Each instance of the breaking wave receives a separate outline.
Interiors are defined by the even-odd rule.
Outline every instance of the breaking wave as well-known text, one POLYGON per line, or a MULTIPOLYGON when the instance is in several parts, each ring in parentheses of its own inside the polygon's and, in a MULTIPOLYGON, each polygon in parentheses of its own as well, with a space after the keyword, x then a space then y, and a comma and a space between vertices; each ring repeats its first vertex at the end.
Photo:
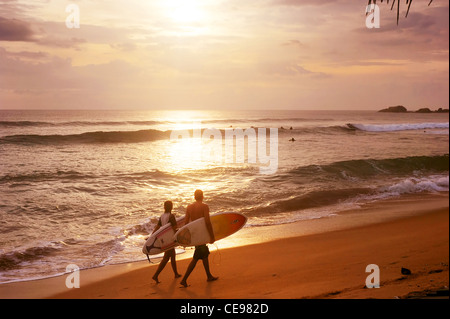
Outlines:
POLYGON ((114 143, 133 143, 153 141, 168 138, 171 132, 155 130, 140 130, 138 131, 133 131, 89 132, 80 134, 62 135, 18 135, 6 136, 0 139, 0 144, 8 144, 31 145, 35 144, 40 145, 69 144, 75 144, 82 143, 91 144, 114 143))
POLYGON ((354 124, 350 123, 346 125, 351 129, 372 132, 389 132, 411 130, 437 129, 449 129, 449 122, 445 123, 420 123, 398 124, 384 124, 380 125, 372 124, 354 124))
POLYGON ((352 177, 359 178, 367 178, 376 175, 407 175, 412 174, 417 171, 441 172, 449 170, 449 154, 437 156, 417 156, 401 158, 383 159, 361 159, 357 160, 341 161, 323 165, 310 165, 297 168, 290 171, 289 174, 298 176, 313 177, 334 176, 340 178, 348 179, 352 177))

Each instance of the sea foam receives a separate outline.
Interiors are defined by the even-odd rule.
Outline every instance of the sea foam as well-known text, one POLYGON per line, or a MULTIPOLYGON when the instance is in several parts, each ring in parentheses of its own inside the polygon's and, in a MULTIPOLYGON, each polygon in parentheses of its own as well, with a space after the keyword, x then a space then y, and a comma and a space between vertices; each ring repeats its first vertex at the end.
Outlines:
POLYGON ((347 124, 350 128, 364 131, 373 132, 389 132, 411 130, 437 129, 449 129, 449 122, 445 123, 417 123, 395 124, 378 124, 380 125, 374 124, 347 124))

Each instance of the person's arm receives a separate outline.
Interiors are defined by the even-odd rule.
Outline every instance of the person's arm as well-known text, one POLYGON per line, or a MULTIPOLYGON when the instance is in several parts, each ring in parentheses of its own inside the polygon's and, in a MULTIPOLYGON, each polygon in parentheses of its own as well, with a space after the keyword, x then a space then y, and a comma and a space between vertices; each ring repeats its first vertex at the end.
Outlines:
POLYGON ((211 244, 215 242, 215 238, 212 225, 210 219, 209 210, 209 206, 207 205, 205 205, 204 212, 204 216, 207 229, 210 235, 211 240, 210 242, 211 244))
POLYGON ((169 218, 169 222, 170 222, 172 227, 175 233, 177 230, 177 224, 175 216, 172 213, 169 218))
POLYGON ((160 229, 161 225, 161 217, 158 221, 158 223, 154 230, 153 230, 152 234, 156 232, 156 231, 160 229))
POLYGON ((189 205, 186 209, 185 221, 185 225, 187 225, 189 223, 190 219, 190 207, 189 205))

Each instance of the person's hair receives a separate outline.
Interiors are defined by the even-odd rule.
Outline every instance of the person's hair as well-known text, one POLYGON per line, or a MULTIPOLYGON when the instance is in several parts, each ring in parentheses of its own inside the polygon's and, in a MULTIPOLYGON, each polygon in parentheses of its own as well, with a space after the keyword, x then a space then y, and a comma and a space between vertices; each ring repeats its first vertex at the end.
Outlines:
POLYGON ((196 200, 202 200, 203 198, 203 191, 198 189, 198 190, 195 191, 194 196, 196 200))
POLYGON ((172 201, 166 201, 165 203, 164 201, 164 206, 165 212, 171 212, 173 207, 173 205, 172 201))

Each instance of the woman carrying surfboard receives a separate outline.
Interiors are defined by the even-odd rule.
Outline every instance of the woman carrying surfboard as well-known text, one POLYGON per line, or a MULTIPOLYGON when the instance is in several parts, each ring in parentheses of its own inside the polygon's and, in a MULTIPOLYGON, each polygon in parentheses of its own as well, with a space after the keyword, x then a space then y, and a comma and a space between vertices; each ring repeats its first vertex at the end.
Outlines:
MULTIPOLYGON (((194 194, 196 202, 195 202, 187 207, 186 212, 185 223, 186 225, 191 222, 204 217, 207 230, 211 238, 210 243, 215 243, 215 238, 212 225, 210 219, 209 210, 209 206, 203 203, 203 191, 197 189, 194 194)), ((208 257, 210 253, 208 248, 206 244, 202 245, 196 246, 192 261, 189 265, 187 270, 180 284, 185 287, 188 287, 187 279, 197 264, 198 260, 202 260, 207 277, 207 281, 214 281, 218 279, 218 277, 215 277, 211 274, 209 266, 209 261, 208 257)))
MULTIPOLYGON (((173 248, 164 253, 164 257, 154 275, 152 278, 157 284, 160 283, 158 277, 160 273, 165 267, 170 259, 172 267, 176 279, 182 276, 177 272, 176 260, 176 256, 175 249, 173 248)), ((175 217, 171 212, 174 204, 170 201, 165 201, 164 206, 165 212, 160 218, 156 227, 153 232, 154 233, 163 226, 170 223, 175 233, 177 230, 177 223, 175 217)))

